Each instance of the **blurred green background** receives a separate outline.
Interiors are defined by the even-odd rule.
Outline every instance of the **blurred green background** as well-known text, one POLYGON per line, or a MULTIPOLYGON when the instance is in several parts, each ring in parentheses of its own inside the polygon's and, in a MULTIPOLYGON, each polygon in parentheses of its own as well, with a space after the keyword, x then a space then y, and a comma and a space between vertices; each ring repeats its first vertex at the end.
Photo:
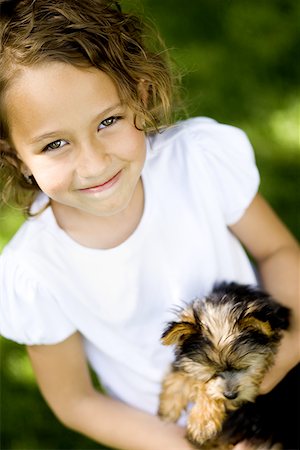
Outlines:
MULTIPOLYGON (((212 117, 220 121, 241 127, 247 132, 255 149, 257 162, 262 177, 261 191, 296 236, 300 239, 299 220, 299 175, 300 161, 299 138, 299 113, 300 105, 299 92, 300 68, 299 64, 300 32, 300 2, 295 0, 197 0, 190 2, 179 0, 150 0, 128 1, 122 3, 129 9, 137 9, 149 16, 156 25, 171 51, 173 58, 185 75, 183 81, 183 94, 190 116, 203 115, 212 117)), ((10 450, 55 449, 98 449, 102 447, 66 429, 57 422, 38 392, 24 348, 1 338, 0 342, 1 358, 1 449, 10 450)), ((11 209, 2 209, 0 221, 0 251, 22 222, 22 218, 18 212, 11 209)))

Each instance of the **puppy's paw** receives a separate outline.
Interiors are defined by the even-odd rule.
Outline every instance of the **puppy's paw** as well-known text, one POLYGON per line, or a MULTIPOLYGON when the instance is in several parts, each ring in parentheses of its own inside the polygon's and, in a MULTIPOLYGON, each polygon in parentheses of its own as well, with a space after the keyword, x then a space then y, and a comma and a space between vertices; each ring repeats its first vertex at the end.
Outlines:
POLYGON ((176 408, 169 408, 163 407, 165 408, 160 407, 157 413, 158 417, 164 421, 167 422, 171 422, 176 423, 178 420, 180 416, 181 411, 176 410, 176 408))
POLYGON ((191 410, 188 418, 187 429, 187 438, 192 442, 202 445, 206 444, 209 441, 214 441, 222 429, 225 417, 225 406, 223 401, 216 401, 204 395, 202 395, 191 410))
POLYGON ((201 446, 210 441, 214 439, 218 435, 219 429, 215 421, 210 420, 203 424, 199 425, 199 422, 194 424, 192 423, 188 423, 187 430, 187 438, 192 444, 201 446))

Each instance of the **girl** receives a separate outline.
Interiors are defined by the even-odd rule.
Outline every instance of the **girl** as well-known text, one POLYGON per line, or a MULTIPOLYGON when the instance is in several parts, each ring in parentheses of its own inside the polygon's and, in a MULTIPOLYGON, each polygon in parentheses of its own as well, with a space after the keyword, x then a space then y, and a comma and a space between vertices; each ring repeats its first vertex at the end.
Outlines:
POLYGON ((5 200, 19 202, 29 218, 3 251, 0 268, 0 329, 3 336, 26 345, 41 391, 52 410, 65 425, 109 446, 133 450, 186 450, 191 448, 184 436, 184 428, 174 424, 165 424, 156 417, 161 380, 172 358, 172 352, 160 344, 160 336, 173 306, 209 291, 216 280, 255 283, 255 275, 241 243, 256 260, 263 285, 278 299, 295 310, 293 326, 284 338, 276 364, 262 386, 262 392, 268 392, 299 360, 299 316, 297 290, 298 247, 294 239, 258 193, 258 175, 251 146, 241 130, 202 118, 191 119, 169 127, 173 80, 162 52, 149 50, 141 22, 135 17, 122 13, 117 3, 106 0, 24 0, 5 3, 2 11, 1 28, 1 163, 5 200), (97 374, 108 395, 98 392, 92 385, 88 369, 88 362, 97 374))

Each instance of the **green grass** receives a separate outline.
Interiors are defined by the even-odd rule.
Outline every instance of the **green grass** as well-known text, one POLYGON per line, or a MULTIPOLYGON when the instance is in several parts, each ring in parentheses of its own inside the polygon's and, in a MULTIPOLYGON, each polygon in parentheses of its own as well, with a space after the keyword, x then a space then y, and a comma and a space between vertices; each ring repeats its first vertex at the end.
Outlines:
POLYGON ((105 448, 67 429, 57 421, 43 400, 37 388, 32 370, 23 347, 0 338, 1 360, 1 444, 0 448, 3 450, 44 450, 103 449, 105 448))

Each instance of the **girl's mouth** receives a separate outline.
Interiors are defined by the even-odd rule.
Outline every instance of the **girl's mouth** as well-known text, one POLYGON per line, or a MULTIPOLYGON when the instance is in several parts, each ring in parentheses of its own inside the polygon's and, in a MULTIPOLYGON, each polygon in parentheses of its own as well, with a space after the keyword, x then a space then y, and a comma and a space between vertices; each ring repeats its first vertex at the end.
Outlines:
POLYGON ((120 169, 120 171, 107 181, 102 184, 97 185, 81 189, 78 189, 82 192, 87 193, 95 193, 103 191, 108 189, 112 187, 119 179, 122 171, 120 169))

